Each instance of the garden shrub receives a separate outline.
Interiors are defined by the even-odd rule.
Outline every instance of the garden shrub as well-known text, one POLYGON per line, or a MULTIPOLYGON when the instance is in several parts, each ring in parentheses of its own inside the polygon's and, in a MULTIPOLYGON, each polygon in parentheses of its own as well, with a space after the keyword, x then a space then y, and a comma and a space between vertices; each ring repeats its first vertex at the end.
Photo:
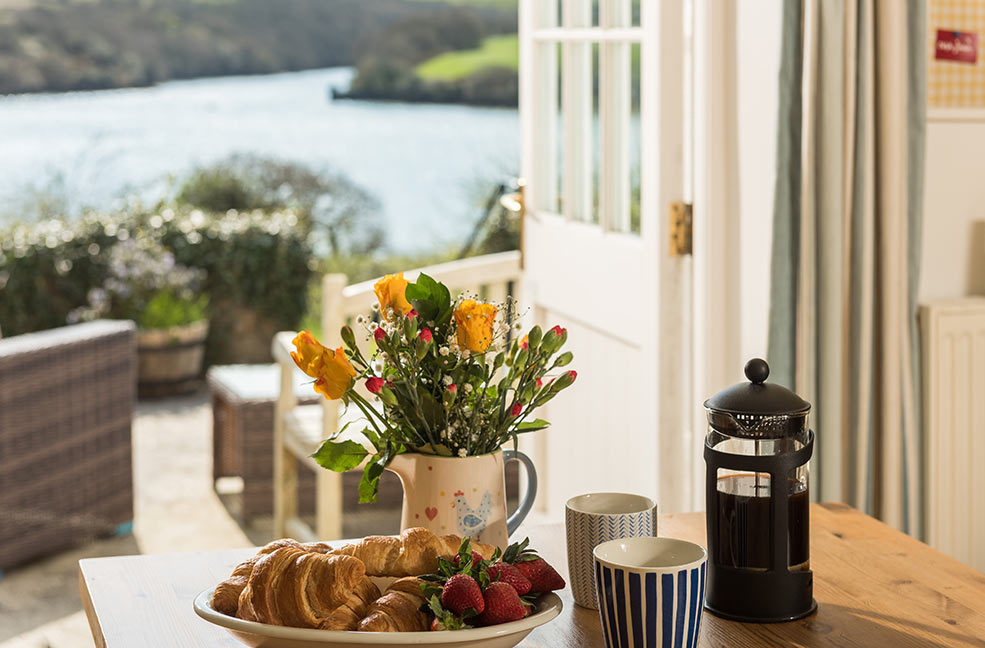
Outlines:
POLYGON ((307 308, 307 289, 313 270, 307 229, 293 211, 229 211, 221 215, 188 208, 164 208, 149 212, 89 213, 74 221, 49 220, 30 224, 17 224, 0 231, 0 322, 5 336, 63 326, 72 310, 86 304, 89 289, 103 284, 108 274, 109 251, 115 244, 133 237, 149 237, 171 250, 178 264, 207 271, 203 291, 209 295, 211 323, 206 355, 207 363, 269 361, 270 338, 278 330, 296 328, 307 308))

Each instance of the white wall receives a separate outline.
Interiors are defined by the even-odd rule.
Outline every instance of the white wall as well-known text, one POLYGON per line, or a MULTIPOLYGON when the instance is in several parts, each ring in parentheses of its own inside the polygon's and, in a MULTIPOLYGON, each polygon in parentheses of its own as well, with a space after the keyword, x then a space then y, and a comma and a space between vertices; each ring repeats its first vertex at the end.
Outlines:
POLYGON ((938 299, 985 293, 985 121, 951 122, 931 120, 927 126, 924 217, 919 301, 923 303, 938 299))
MULTIPOLYGON (((743 360, 766 356, 769 308, 770 257, 772 241, 772 220, 775 173, 777 104, 782 0, 757 0, 737 3, 737 51, 739 154, 740 263, 741 321, 740 349, 743 360)), ((740 367, 736 367, 735 381, 742 379, 740 367)))

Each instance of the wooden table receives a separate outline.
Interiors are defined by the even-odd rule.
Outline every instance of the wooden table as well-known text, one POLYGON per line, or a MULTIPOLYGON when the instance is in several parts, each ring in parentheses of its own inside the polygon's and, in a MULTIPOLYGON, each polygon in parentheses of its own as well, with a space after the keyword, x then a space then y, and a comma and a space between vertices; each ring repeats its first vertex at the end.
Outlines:
MULTIPOLYGON (((706 613, 701 624, 700 646, 731 648, 762 647, 926 648, 964 646, 985 648, 985 576, 843 504, 812 505, 812 535, 811 556, 818 613, 806 619, 783 624, 759 625, 724 621, 706 613)), ((234 565, 254 552, 248 549, 196 553, 102 558, 80 560, 80 590, 96 645, 113 648, 216 647, 241 648, 240 644, 223 630, 197 618, 192 608, 193 596, 228 576, 234 565)), ((574 606, 569 590, 560 592, 565 606, 559 618, 537 629, 521 645, 527 648, 602 646, 598 612, 574 606)), ((523 528, 517 535, 529 535, 532 545, 566 576, 566 557, 563 525, 548 525, 523 528)), ((692 513, 661 517, 659 534, 705 543, 704 514, 692 513)))

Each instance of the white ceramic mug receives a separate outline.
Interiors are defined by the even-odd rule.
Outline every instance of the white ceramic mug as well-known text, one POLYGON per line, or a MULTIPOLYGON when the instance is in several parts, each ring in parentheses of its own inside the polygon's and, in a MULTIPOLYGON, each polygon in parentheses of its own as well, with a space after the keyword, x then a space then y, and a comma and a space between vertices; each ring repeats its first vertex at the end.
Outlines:
POLYGON ((593 551, 601 623, 607 648, 632 646, 636 648, 659 648, 665 646, 697 648, 705 589, 707 553, 700 545, 672 538, 638 537, 613 540, 599 545, 593 551))
POLYGON ((639 495, 620 493, 591 493, 573 497, 567 501, 565 514, 567 549, 570 583, 574 600, 580 606, 592 609, 597 608, 593 559, 592 551, 597 545, 613 539, 644 536, 655 536, 657 532, 657 506, 651 499, 639 495))

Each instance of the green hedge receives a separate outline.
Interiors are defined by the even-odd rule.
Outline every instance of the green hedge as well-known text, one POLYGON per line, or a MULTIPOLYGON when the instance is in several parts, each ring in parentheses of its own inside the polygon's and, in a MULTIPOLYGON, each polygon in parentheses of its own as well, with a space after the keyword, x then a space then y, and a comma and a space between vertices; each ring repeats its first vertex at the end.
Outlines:
POLYGON ((212 214, 198 210, 165 208, 151 212, 93 213, 71 222, 53 220, 30 224, 19 224, 0 231, 0 326, 6 336, 65 325, 69 311, 86 303, 89 288, 102 285, 107 273, 107 251, 117 242, 132 237, 152 237, 174 252, 177 263, 207 271, 205 287, 211 302, 211 323, 206 359, 208 363, 268 361, 270 338, 274 331, 297 327, 306 311, 308 288, 313 266, 307 231, 292 211, 228 212, 224 214, 212 214))

